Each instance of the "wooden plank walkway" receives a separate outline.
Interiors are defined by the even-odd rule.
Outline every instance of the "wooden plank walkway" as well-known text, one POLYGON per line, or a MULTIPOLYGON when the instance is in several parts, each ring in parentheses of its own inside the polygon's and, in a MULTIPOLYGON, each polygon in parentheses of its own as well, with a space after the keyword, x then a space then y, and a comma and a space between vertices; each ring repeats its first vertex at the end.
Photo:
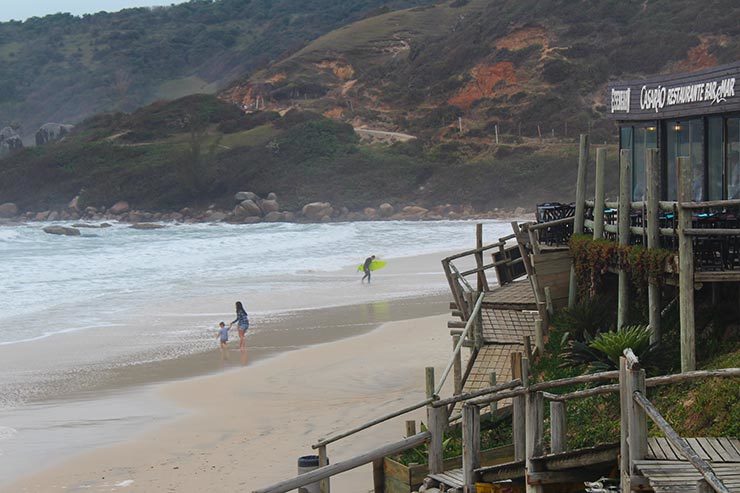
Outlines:
POLYGON ((533 337, 534 333, 534 324, 539 315, 534 311, 528 311, 493 309, 483 307, 481 314, 483 325, 483 337, 486 344, 516 344, 523 345, 523 337, 528 336, 533 337))
POLYGON ((522 343, 517 344, 490 344, 482 347, 479 352, 464 387, 464 392, 472 392, 490 386, 490 376, 491 372, 495 371, 497 375, 497 382, 507 382, 511 380, 511 352, 522 351, 522 343))
POLYGON ((491 308, 522 310, 536 310, 537 306, 535 300, 534 292, 528 279, 523 279, 496 288, 485 294, 483 302, 484 307, 491 308))
MULTIPOLYGON (((648 460, 635 461, 638 471, 645 476, 656 493, 676 493, 689 492, 694 493, 696 489, 696 482, 702 478, 700 474, 666 438, 649 438, 648 445, 648 460)), ((701 457, 709 462, 715 473, 732 492, 740 492, 740 440, 733 438, 700 438, 685 438, 691 448, 701 457)))
MULTIPOLYGON (((733 438, 707 438, 702 437, 698 438, 685 438, 693 450, 703 459, 713 463, 740 463, 740 440, 733 438)), ((659 461, 685 461, 681 453, 670 443, 668 439, 659 437, 648 439, 648 459, 659 461)), ((740 469, 740 465, 736 466, 740 469)))
POLYGON ((461 467, 457 469, 450 470, 439 474, 430 474, 429 477, 439 482, 444 484, 448 487, 456 488, 461 489, 464 485, 463 471, 461 467))
MULTIPOLYGON (((639 472, 646 476, 655 493, 696 493, 696 482, 703 478, 693 465, 685 461, 634 461, 639 472)), ((712 468, 721 481, 726 485, 731 492, 740 492, 740 466, 736 463, 720 463, 712 464, 712 468)))

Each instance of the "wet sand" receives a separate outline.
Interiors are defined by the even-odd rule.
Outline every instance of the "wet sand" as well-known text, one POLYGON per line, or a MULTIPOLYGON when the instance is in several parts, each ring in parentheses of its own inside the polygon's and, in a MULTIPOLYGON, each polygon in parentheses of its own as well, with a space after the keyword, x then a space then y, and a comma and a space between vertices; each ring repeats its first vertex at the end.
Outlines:
MULTIPOLYGON (((114 330, 89 330, 54 336, 40 341, 0 347, 0 391, 0 491, 63 491, 91 491, 87 481, 101 481, 96 492, 126 487, 139 491, 157 491, 158 486, 142 487, 101 480, 114 468, 122 478, 127 470, 140 470, 141 464, 121 469, 115 460, 103 465, 91 451, 169 430, 171 442, 157 446, 169 463, 200 445, 191 435, 175 436, 190 429, 190 425, 173 425, 173 421, 204 412, 200 407, 214 399, 225 408, 247 411, 250 418, 241 423, 233 415, 225 418, 229 425, 223 437, 242 437, 242 452, 234 452, 238 468, 232 473, 223 472, 228 456, 218 474, 206 474, 191 463, 191 472, 211 479, 225 474, 231 478, 220 491, 241 490, 243 481, 267 482, 283 478, 295 471, 295 457, 312 451, 302 441, 320 438, 312 434, 344 427, 333 425, 353 416, 371 418, 396 403, 408 403, 406 393, 423 391, 423 367, 429 364, 444 365, 449 353, 449 336, 444 319, 423 330, 414 322, 391 324, 369 334, 382 323, 447 313, 449 300, 439 262, 444 253, 397 259, 392 270, 379 272, 373 286, 359 285, 357 272, 349 268, 333 273, 306 273, 310 276, 327 277, 325 285, 337 294, 304 289, 299 280, 294 287, 295 293, 280 305, 265 292, 252 306, 264 306, 267 311, 254 315, 246 368, 239 352, 236 334, 232 335, 228 361, 221 361, 214 330, 193 342, 174 334, 166 341, 157 333, 157 345, 151 348, 152 327, 145 323, 155 315, 179 326, 224 318, 230 314, 208 313, 213 307, 230 306, 235 293, 216 299, 186 300, 179 306, 156 306, 156 315, 145 314, 114 330), (268 425, 274 413, 260 414, 254 409, 275 409, 280 404, 285 423, 304 423, 305 429, 290 427, 278 439, 288 458, 251 465, 264 447, 274 447, 268 436, 278 432, 268 425), (345 351, 364 363, 362 380, 373 381, 376 395, 353 385, 352 358, 325 367, 302 359, 312 351, 322 351, 330 360, 345 351), (161 388, 189 384, 191 378, 218 373, 213 381, 185 394, 210 396, 191 402, 161 388), (304 385, 298 377, 316 375, 316 384, 336 385, 336 396, 319 408, 317 398, 308 396, 311 385, 304 385), (47 471, 71 460, 78 472, 63 481, 35 483, 40 478, 59 477, 57 472, 49 477, 47 471), (241 382, 268 379, 281 388, 279 397, 255 388, 241 389, 241 382), (325 427, 311 426, 303 416, 307 401, 316 406, 312 412, 317 423, 327 423, 325 427), (358 341, 369 336, 362 347, 331 349, 358 341), (405 293, 418 293, 420 284, 426 295, 397 299, 405 293), (305 307, 326 306, 329 299, 345 305, 315 309, 305 307), (222 381, 228 383, 211 396, 211 386, 222 381), (409 382, 396 377, 410 367, 409 382), (351 410, 335 408, 340 403, 353 403, 351 410), (381 399, 380 403, 362 400, 365 395, 381 399), (12 405, 14 396, 22 400, 22 405, 12 405), (11 399, 11 406, 2 406, 3 399, 11 399), (176 352, 191 343, 184 355, 176 352), (138 355, 135 365, 129 359, 131 354, 138 355), (382 384, 385 374, 396 375, 382 384)), ((222 418, 216 413, 202 426, 203 436, 212 436, 222 418)), ((391 440, 402 435, 402 421, 388 433, 377 435, 391 440)), ((164 478, 183 470, 154 468, 164 478)), ((335 450, 341 456, 355 447, 354 443, 335 450)), ((204 460, 216 451, 205 448, 204 460)), ((148 467, 160 464, 154 458, 148 467)))
MULTIPOLYGON (((89 452, 0 488, 4 492, 105 491, 248 491, 295 475, 297 456, 312 453, 310 445, 320 438, 355 426, 380 415, 416 402, 424 397, 424 366, 436 366, 439 376, 450 355, 450 338, 446 324, 448 314, 382 324, 381 328, 348 339, 302 348, 214 375, 161 385, 156 392, 185 413, 125 442, 89 452)), ((330 461, 336 462, 403 436, 405 416, 329 446, 330 461)), ((336 477, 332 484, 334 490, 345 493, 366 492, 372 488, 372 467, 366 466, 336 477)), ((231 350, 230 361, 239 360, 239 351, 231 350)), ((413 417, 423 420, 423 408, 413 417)))

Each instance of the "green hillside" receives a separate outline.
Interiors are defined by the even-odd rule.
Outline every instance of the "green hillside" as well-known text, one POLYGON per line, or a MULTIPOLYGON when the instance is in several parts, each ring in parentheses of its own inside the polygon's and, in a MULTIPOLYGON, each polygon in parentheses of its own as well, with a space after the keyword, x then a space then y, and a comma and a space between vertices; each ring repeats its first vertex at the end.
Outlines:
POLYGON ((192 0, 187 3, 169 7, 128 9, 117 13, 103 13, 78 17, 62 14, 30 19, 24 22, 0 22, 0 126, 20 124, 25 141, 33 140, 33 133, 44 122, 74 123, 100 111, 121 110, 129 111, 158 99, 172 99, 198 92, 214 93, 235 78, 265 66, 303 47, 307 42, 348 22, 389 9, 430 3, 424 0, 315 0, 307 3, 284 0, 192 0))
POLYGON ((602 119, 606 108, 604 103, 605 85, 609 80, 672 71, 689 71, 740 59, 740 3, 728 0, 705 3, 669 0, 632 1, 602 0, 588 2, 520 0, 456 0, 389 13, 356 22, 320 37, 293 55, 238 82, 224 94, 228 99, 248 105, 259 95, 268 108, 280 108, 300 100, 300 104, 354 123, 443 139, 461 139, 455 129, 461 116, 463 120, 463 140, 490 142, 496 124, 500 133, 518 137, 572 137, 589 129, 597 140, 614 138, 614 127, 602 119))
POLYGON ((128 114, 102 114, 86 120, 62 141, 41 147, 26 148, 0 160, 0 202, 15 202, 23 211, 62 208, 79 192, 82 204, 109 207, 118 200, 128 200, 135 208, 153 210, 176 210, 185 206, 203 207, 215 202, 221 208, 232 208, 234 191, 249 189, 263 196, 276 191, 286 209, 296 209, 311 201, 329 201, 336 206, 357 210, 387 201, 431 206, 448 203, 474 205, 479 211, 501 206, 530 205, 536 200, 559 198, 550 186, 555 185, 567 190, 574 178, 576 150, 571 143, 538 146, 503 146, 469 161, 460 158, 460 149, 415 140, 391 145, 362 144, 351 126, 312 112, 292 110, 281 116, 269 110, 245 115, 235 106, 210 95, 193 95, 167 103, 155 103, 128 114), (543 186, 528 186, 541 179, 543 186))

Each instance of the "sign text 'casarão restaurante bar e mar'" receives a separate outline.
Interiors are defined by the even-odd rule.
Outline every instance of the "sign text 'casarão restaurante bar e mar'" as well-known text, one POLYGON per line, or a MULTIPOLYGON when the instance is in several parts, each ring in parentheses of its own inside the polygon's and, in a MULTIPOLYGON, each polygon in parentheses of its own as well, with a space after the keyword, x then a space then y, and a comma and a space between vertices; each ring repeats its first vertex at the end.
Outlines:
POLYGON ((609 114, 612 119, 623 120, 652 120, 675 117, 740 111, 740 88, 736 89, 736 84, 740 77, 740 62, 691 73, 654 76, 642 80, 612 83, 608 87, 609 114))

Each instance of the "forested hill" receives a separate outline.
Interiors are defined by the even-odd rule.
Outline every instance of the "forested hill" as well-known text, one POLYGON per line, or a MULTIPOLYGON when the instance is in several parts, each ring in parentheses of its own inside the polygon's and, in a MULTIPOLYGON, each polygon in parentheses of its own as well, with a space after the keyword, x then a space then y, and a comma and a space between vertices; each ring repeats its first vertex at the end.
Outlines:
POLYGON ((98 112, 116 110, 129 111, 157 99, 171 99, 198 92, 214 93, 237 76, 242 76, 290 54, 317 37, 347 23, 392 9, 428 4, 430 0, 217 0, 193 0, 188 3, 167 7, 129 9, 115 13, 102 13, 78 17, 60 14, 18 22, 0 22, 0 127, 13 124, 28 142, 41 124, 46 122, 73 123, 98 112))

